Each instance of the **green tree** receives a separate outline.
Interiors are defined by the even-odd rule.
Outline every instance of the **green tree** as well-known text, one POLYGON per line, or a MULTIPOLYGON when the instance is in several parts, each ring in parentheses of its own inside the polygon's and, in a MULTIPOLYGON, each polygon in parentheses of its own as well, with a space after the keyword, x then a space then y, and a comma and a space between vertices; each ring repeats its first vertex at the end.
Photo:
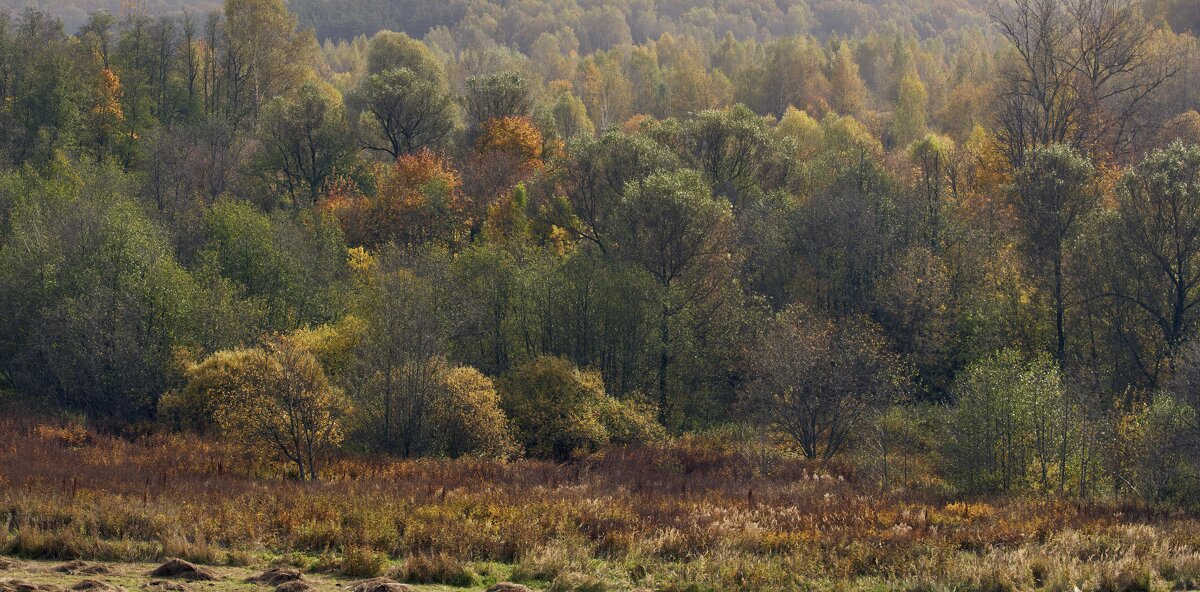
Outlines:
POLYGON ((366 148, 387 153, 393 158, 425 148, 437 149, 445 145, 456 126, 457 114, 452 100, 443 83, 427 78, 408 68, 400 68, 369 75, 350 97, 351 108, 362 113, 360 143, 366 148))
POLYGON ((418 79, 436 85, 443 85, 447 82, 444 68, 427 46, 404 33, 382 30, 371 37, 367 55, 367 73, 371 75, 382 74, 389 71, 403 68, 413 72, 418 79))
POLYGON ((326 188, 326 184, 336 171, 349 165, 354 152, 351 136, 340 97, 335 90, 321 83, 309 82, 301 86, 292 97, 276 98, 265 108, 259 133, 262 143, 257 165, 260 173, 269 184, 286 191, 294 207, 316 204, 326 188))
POLYGON ((1055 356, 1060 364, 1066 364, 1067 334, 1067 306, 1070 293, 1068 269, 1070 243, 1088 216, 1098 204, 1099 194, 1093 182, 1094 170, 1088 159, 1066 146, 1055 145, 1033 149, 1023 167, 1015 173, 1013 198, 1026 248, 1037 271, 1045 270, 1042 280, 1052 299, 1056 335, 1055 356))
POLYGON ((647 441, 661 436, 661 431, 645 413, 609 397, 598 373, 580 370, 564 359, 555 357, 539 357, 515 368, 503 377, 499 383, 503 407, 516 426, 521 441, 529 455, 536 458, 566 460, 578 454, 596 451, 611 440, 615 432, 628 443, 647 441))
POLYGON ((1151 358, 1168 359, 1194 332, 1197 304, 1200 300, 1200 158, 1200 147, 1176 143, 1166 149, 1155 151, 1126 173, 1118 185, 1114 250, 1121 254, 1122 263, 1115 269, 1116 277, 1110 292, 1113 297, 1132 306, 1135 313, 1157 338, 1157 351, 1147 352, 1151 358))
POLYGON ((467 112, 472 118, 475 125, 480 125, 490 120, 508 117, 522 117, 528 115, 532 107, 530 83, 524 76, 517 72, 509 71, 468 78, 466 82, 466 92, 464 98, 464 105, 467 112))
MULTIPOLYGON (((1043 488, 1051 485, 1050 468, 1058 454, 1060 445, 1067 446, 1069 416, 1063 412, 1067 408, 1059 371, 1055 363, 1046 357, 1027 360, 1016 350, 1005 350, 968 366, 955 382, 954 391, 957 402, 952 427, 951 456, 954 464, 953 477, 967 491, 1014 491, 1039 483, 1029 473, 1036 470, 1043 488)), ((1057 469, 1065 476, 1065 461, 1057 469)))
POLYGON ((236 123, 248 116, 255 122, 269 102, 276 98, 298 89, 310 76, 316 44, 312 31, 299 31, 295 15, 289 12, 283 0, 226 0, 224 8, 225 86, 228 97, 229 116, 236 123))
POLYGON ((711 304, 722 295, 720 288, 730 275, 732 228, 732 210, 728 203, 714 198, 699 173, 685 169, 680 171, 652 173, 642 181, 628 183, 620 208, 619 257, 636 265, 653 277, 659 288, 659 310, 657 390, 660 423, 666 425, 671 415, 672 389, 670 384, 673 365, 680 353, 679 327, 675 326, 683 313, 705 301, 711 304))

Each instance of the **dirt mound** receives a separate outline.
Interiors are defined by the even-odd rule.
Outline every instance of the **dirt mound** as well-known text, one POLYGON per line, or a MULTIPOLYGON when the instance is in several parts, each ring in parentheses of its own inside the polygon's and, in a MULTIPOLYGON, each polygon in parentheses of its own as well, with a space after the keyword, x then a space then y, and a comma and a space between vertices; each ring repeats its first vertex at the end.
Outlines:
POLYGON ((174 558, 168 560, 150 573, 150 576, 161 578, 168 578, 194 580, 201 581, 209 581, 217 579, 216 575, 210 571, 183 560, 174 558))
POLYGON ((53 571, 73 575, 98 575, 110 573, 111 569, 106 565, 89 563, 79 560, 75 560, 53 568, 53 571))
POLYGON ((293 567, 280 566, 268 569, 258 576, 248 578, 246 581, 250 583, 255 583, 273 585, 277 586, 284 583, 303 580, 304 576, 299 570, 293 567))
POLYGON ((486 592, 532 592, 531 589, 523 585, 507 582, 502 582, 493 585, 487 588, 486 592))
POLYGON ((183 584, 166 580, 153 580, 142 586, 143 589, 156 592, 186 592, 188 589, 183 584))
POLYGON ((407 585, 385 578, 374 578, 355 582, 346 587, 353 592, 414 592, 413 588, 407 585))
POLYGON ((11 560, 6 558, 0 557, 0 571, 4 571, 15 570, 23 567, 23 564, 14 560, 11 560))
POLYGON ((61 588, 50 584, 37 584, 22 580, 0 580, 0 592, 61 592, 61 588))
POLYGON ((70 590, 78 592, 124 592, 122 588, 100 581, 90 579, 86 579, 70 587, 70 590))
POLYGON ((279 585, 275 588, 275 592, 310 592, 316 589, 308 582, 303 580, 293 580, 279 585))

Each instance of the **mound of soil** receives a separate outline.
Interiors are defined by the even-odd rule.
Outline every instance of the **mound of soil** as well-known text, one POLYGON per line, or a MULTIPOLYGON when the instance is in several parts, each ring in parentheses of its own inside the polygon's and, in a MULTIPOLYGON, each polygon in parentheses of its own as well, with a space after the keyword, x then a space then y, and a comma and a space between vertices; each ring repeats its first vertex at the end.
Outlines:
POLYGON ((187 592, 187 587, 180 583, 174 582, 167 580, 153 580, 142 586, 143 589, 156 592, 187 592))
POLYGON ((531 589, 523 585, 507 582, 502 582, 493 585, 487 588, 486 592, 532 592, 531 589))
POLYGON ((62 592, 60 587, 49 584, 37 584, 21 580, 0 580, 0 592, 62 592))
POLYGON ((172 558, 168 560, 150 573, 151 577, 181 579, 199 581, 207 581, 216 580, 217 576, 212 572, 186 561, 172 558))
POLYGON ((122 588, 100 581, 90 579, 86 579, 70 587, 70 590, 78 592, 125 592, 122 588))
POLYGON ((98 575, 110 573, 111 569, 106 565, 89 563, 79 560, 75 560, 53 568, 53 571, 73 575, 98 575))
POLYGON ((356 582, 347 586, 351 592, 415 592, 413 588, 407 585, 385 578, 373 578, 356 582))
POLYGON ((311 584, 303 580, 293 580, 279 585, 275 588, 275 592, 310 592, 316 589, 311 584))
POLYGON ((268 569, 258 576, 248 578, 246 582, 272 585, 277 586, 284 583, 303 580, 304 576, 299 570, 293 567, 280 566, 268 569))

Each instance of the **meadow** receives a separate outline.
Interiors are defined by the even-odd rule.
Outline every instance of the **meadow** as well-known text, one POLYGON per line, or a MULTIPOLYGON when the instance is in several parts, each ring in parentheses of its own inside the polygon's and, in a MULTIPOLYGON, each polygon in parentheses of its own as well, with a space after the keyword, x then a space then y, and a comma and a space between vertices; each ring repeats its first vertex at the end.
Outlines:
POLYGON ((934 483, 917 483, 885 495, 847 463, 816 463, 715 436, 687 436, 654 446, 612 449, 572 463, 371 459, 345 455, 334 462, 321 482, 290 482, 215 442, 191 436, 114 437, 66 422, 11 415, 0 420, 0 555, 41 562, 77 559, 125 564, 154 562, 170 556, 237 571, 286 564, 329 579, 385 576, 423 586, 481 589, 503 579, 552 590, 1075 590, 1088 591, 1186 590, 1200 588, 1200 522, 1184 515, 1150 509, 1017 496, 953 499, 934 483))

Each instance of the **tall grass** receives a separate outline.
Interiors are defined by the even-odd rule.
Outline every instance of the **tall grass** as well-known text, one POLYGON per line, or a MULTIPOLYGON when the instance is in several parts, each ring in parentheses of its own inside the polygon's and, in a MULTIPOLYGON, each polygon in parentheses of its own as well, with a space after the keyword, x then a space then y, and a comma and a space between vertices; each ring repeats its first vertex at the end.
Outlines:
POLYGON ((693 437, 641 449, 614 449, 578 463, 394 460, 349 457, 336 460, 321 483, 283 481, 266 468, 246 464, 217 442, 182 436, 152 435, 133 442, 67 425, 11 416, 0 420, 0 553, 36 558, 119 560, 151 560, 171 555, 210 564, 284 558, 357 574, 380 574, 391 561, 394 574, 409 580, 461 584, 474 582, 472 563, 513 563, 513 577, 563 590, 638 587, 672 590, 763 590, 856 585, 912 588, 1015 590, 1035 589, 1138 590, 1144 586, 1193 587, 1200 583, 1200 523, 1190 518, 1060 500, 1009 498, 953 500, 938 488, 880 495, 872 484, 859 483, 852 466, 810 463, 783 455, 768 462, 740 447, 693 437))

